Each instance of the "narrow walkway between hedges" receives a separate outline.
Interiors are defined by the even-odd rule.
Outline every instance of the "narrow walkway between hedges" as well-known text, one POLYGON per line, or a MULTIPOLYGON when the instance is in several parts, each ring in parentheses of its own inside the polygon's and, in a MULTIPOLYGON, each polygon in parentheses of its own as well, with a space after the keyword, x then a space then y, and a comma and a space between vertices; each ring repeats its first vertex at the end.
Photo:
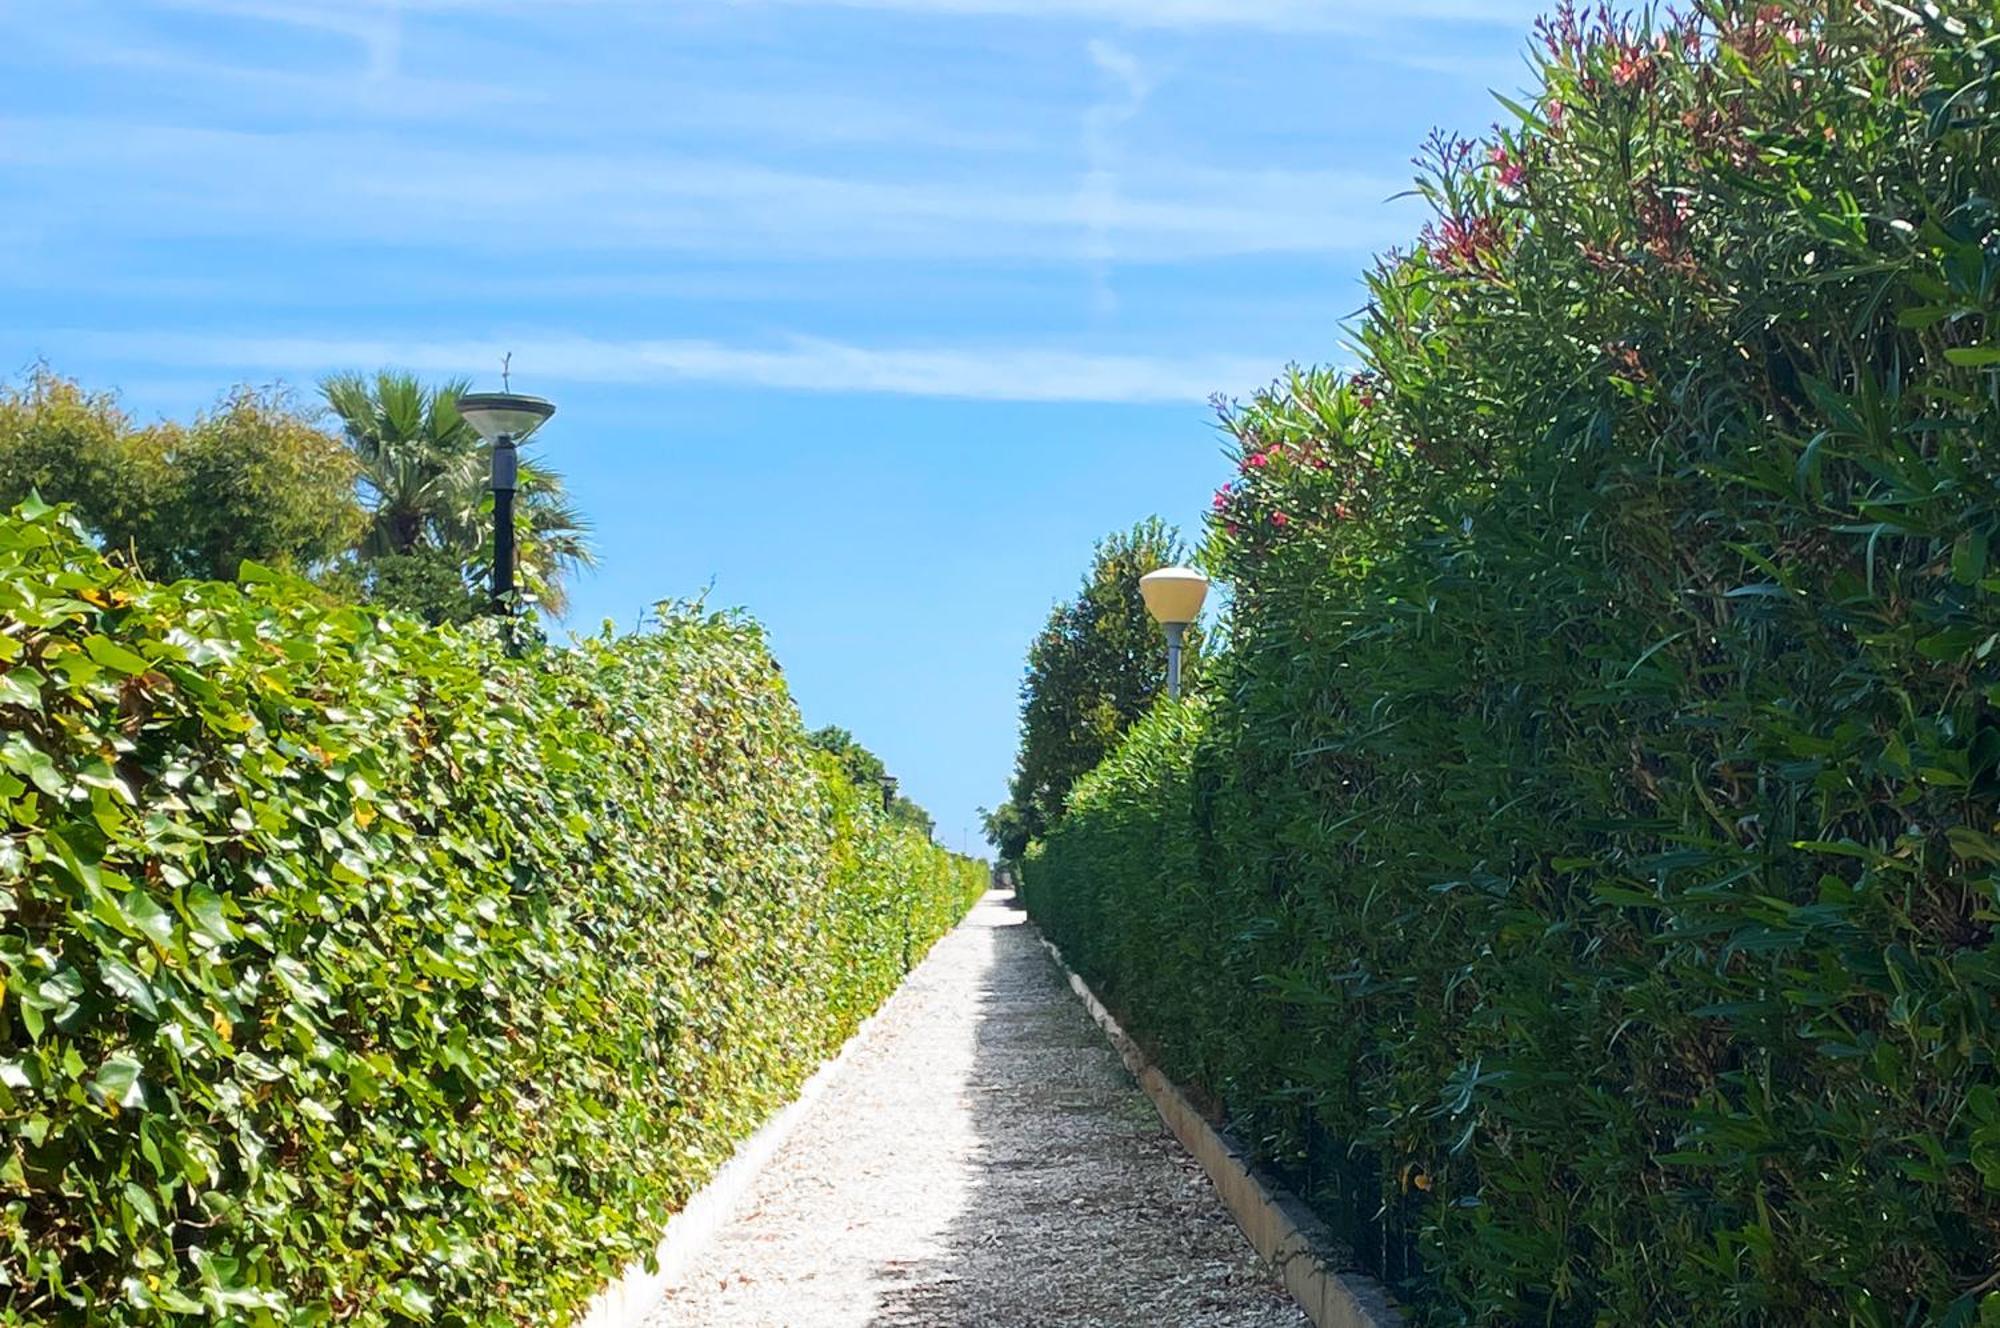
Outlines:
POLYGON ((1194 1163, 1182 1152, 1050 962, 1025 917, 996 893, 938 946, 885 1011, 873 1034, 819 1101, 650 1323, 653 1328, 1119 1328, 1131 1325, 1184 1325, 1188 1328, 1303 1328, 1307 1323, 1245 1241, 1194 1163))

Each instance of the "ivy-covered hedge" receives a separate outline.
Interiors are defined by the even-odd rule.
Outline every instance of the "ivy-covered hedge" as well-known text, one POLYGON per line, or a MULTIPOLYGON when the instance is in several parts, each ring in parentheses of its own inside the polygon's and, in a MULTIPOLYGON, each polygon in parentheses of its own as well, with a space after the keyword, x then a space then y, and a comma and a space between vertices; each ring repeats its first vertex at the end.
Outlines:
POLYGON ((1208 557, 1234 587, 1225 658, 1212 663, 1205 711, 1161 712, 1085 782, 1025 872, 1030 906, 1175 1070, 1204 1089, 1435 1324, 1888 1324, 2000 1322, 2000 720, 2000 325, 2000 5, 1984 0, 1905 6, 1862 0, 1715 1, 1683 23, 1556 17, 1542 34, 1543 90, 1490 141, 1436 143, 1424 186, 1439 215, 1415 248, 1379 265, 1352 375, 1305 370, 1229 413, 1242 471, 1218 496, 1208 557))
POLYGON ((673 609, 651 633, 507 660, 491 638, 328 603, 308 588, 245 568, 251 584, 150 585, 109 568, 58 514, 37 507, 0 526, 0 1322, 46 1324, 562 1323, 614 1272, 649 1249, 665 1221, 746 1133, 842 1041, 982 889, 984 871, 886 823, 806 736, 759 631, 741 619, 673 609))

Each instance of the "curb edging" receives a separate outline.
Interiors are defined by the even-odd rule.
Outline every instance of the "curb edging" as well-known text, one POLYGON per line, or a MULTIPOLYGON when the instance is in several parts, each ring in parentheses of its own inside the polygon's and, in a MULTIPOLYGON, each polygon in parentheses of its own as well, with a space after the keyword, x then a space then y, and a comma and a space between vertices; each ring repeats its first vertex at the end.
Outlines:
POLYGON ((1336 1246, 1327 1227, 1297 1197, 1260 1174, 1245 1152, 1220 1133, 1190 1104, 1180 1088, 1153 1065, 1081 977, 1069 967, 1059 947, 1043 935, 1040 942, 1176 1138, 1207 1174, 1217 1193, 1257 1253, 1279 1272, 1287 1290, 1318 1328, 1403 1328, 1405 1318, 1385 1289, 1364 1274, 1335 1271, 1319 1253, 1336 1246))
MULTIPOLYGON (((688 1267, 730 1219, 758 1176, 853 1058, 873 1040, 880 1027, 936 953, 937 943, 904 977, 895 990, 803 1084, 795 1096, 738 1145, 727 1160, 666 1224, 654 1253, 655 1271, 647 1271, 644 1260, 636 1260, 592 1298, 572 1328, 640 1328, 684 1277, 688 1267)), ((965 925, 977 905, 938 939, 939 943, 965 925)))

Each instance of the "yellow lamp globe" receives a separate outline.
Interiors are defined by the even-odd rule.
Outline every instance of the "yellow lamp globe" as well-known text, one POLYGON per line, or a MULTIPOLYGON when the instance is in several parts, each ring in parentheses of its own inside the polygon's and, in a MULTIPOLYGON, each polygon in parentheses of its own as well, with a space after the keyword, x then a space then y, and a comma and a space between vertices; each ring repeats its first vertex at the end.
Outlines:
POLYGON ((1199 616, 1209 585, 1208 579, 1193 568, 1176 566, 1159 569, 1143 576, 1140 581, 1140 591, 1147 608, 1154 618, 1164 625, 1184 625, 1194 622, 1199 616))
POLYGON ((1208 588, 1208 579, 1192 568, 1177 566, 1159 569, 1140 578, 1140 591, 1149 613, 1164 626, 1167 642, 1167 690, 1169 697, 1178 699, 1181 694, 1182 656, 1186 630, 1199 616, 1208 588))

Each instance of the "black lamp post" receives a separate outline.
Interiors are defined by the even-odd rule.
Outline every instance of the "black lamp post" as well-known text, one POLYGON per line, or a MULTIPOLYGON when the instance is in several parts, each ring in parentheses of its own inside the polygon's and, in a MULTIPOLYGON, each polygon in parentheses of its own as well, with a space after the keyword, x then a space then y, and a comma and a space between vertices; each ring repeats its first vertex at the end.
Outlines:
POLYGON ((459 414, 492 447, 491 484, 494 495, 494 546, 491 579, 491 612, 498 616, 512 615, 515 590, 516 535, 514 521, 514 503, 518 482, 518 447, 555 413, 553 404, 538 397, 503 392, 464 394, 456 402, 459 414))
POLYGON ((897 777, 885 774, 879 777, 882 795, 882 809, 885 815, 889 813, 895 799, 899 783, 897 777))

